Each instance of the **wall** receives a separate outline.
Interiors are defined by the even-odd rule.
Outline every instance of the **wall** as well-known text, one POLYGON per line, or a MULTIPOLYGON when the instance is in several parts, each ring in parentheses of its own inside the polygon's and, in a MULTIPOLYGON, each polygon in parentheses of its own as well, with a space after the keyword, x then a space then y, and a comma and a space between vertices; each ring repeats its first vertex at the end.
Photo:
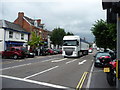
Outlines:
POLYGON ((21 34, 22 33, 13 31, 13 38, 9 38, 9 30, 6 30, 6 37, 5 41, 14 41, 23 42, 27 42, 28 40, 28 34, 24 34, 24 40, 21 40, 21 34))
POLYGON ((4 35, 5 33, 3 28, 0 28, 0 34, 1 32, 0 39, 0 52, 3 51, 4 51, 4 35))

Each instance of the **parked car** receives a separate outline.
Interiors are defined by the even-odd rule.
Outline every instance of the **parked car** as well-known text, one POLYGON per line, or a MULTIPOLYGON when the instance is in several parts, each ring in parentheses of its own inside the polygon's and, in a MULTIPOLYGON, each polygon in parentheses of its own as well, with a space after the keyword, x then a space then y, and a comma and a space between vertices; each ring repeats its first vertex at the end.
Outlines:
POLYGON ((55 50, 59 53, 57 54, 62 54, 62 49, 57 49, 55 50))
POLYGON ((97 52, 95 56, 94 57, 94 66, 97 67, 103 67, 104 65, 103 61, 101 60, 105 57, 108 58, 105 56, 111 57, 109 53, 107 52, 97 52))
POLYGON ((8 48, 4 51, 2 51, 2 58, 15 58, 13 59, 21 58, 25 58, 26 56, 26 48, 24 47, 10 47, 8 48))
POLYGON ((49 54, 48 50, 49 52, 49 49, 47 48, 42 48, 40 51, 40 55, 44 56, 49 54))
POLYGON ((56 49, 52 49, 54 52, 54 54, 58 54, 58 50, 56 49))
POLYGON ((34 58, 35 57, 35 53, 28 51, 27 50, 26 57, 27 58, 34 58))
POLYGON ((53 55, 54 53, 54 51, 52 49, 48 48, 48 52, 47 50, 48 54, 53 55))
POLYGON ((88 52, 91 53, 93 52, 93 48, 89 48, 88 52))

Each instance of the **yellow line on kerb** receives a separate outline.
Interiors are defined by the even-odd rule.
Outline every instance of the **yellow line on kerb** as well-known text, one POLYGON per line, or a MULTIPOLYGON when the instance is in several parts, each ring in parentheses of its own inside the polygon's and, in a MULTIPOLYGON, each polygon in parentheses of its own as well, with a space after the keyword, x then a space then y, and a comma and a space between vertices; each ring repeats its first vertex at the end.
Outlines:
POLYGON ((84 72, 76 88, 76 90, 80 90, 82 87, 86 77, 88 73, 89 72, 84 72))

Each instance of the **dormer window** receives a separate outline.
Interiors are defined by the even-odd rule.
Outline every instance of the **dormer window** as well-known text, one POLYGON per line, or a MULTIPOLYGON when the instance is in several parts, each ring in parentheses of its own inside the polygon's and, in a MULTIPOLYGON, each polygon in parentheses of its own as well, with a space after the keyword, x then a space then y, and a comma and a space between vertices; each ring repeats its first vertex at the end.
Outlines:
POLYGON ((34 26, 38 27, 38 24, 36 19, 34 22, 34 26))

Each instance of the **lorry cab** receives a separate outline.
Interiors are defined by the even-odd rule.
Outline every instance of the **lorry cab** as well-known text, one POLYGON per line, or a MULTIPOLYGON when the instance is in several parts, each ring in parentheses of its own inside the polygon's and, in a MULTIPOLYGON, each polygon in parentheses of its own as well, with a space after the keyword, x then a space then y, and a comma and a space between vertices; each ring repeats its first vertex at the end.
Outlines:
POLYGON ((80 37, 78 36, 64 36, 63 39, 62 53, 62 55, 65 57, 78 57, 84 52, 81 50, 88 50, 89 49, 89 45, 84 42, 84 44, 82 41, 80 37), (87 45, 87 46, 86 47, 86 45, 87 45))

